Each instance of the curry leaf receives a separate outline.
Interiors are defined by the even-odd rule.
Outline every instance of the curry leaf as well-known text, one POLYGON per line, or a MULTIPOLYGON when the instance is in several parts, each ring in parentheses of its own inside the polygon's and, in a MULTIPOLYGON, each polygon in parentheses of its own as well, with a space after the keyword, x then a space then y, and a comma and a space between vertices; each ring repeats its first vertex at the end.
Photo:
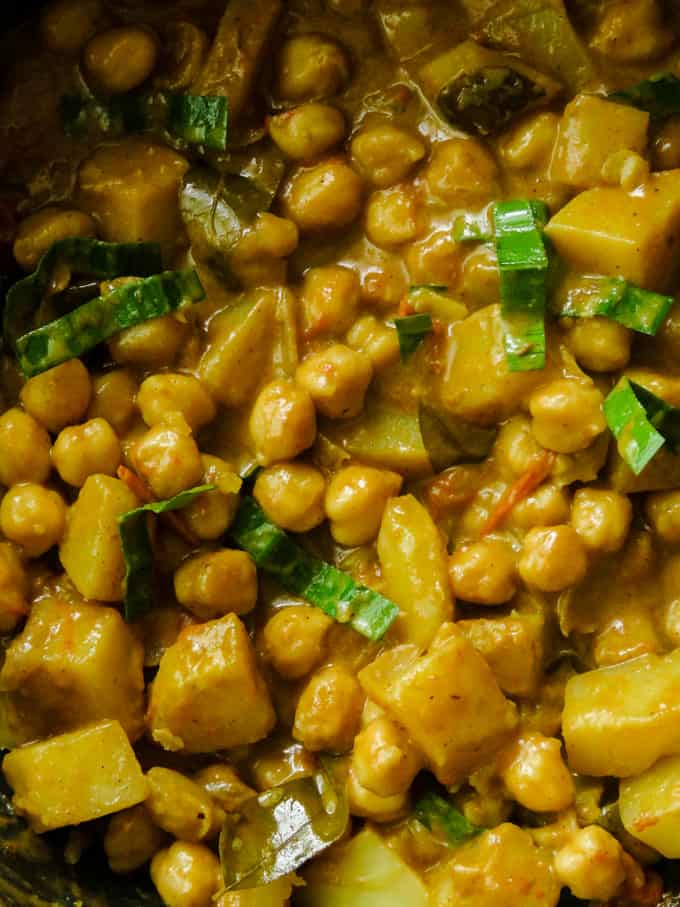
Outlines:
POLYGON ((497 432, 495 428, 486 428, 454 417, 443 411, 421 402, 418 413, 420 429, 424 446, 426 450, 434 472, 438 473, 461 462, 477 462, 483 460, 488 454, 495 440, 497 432))

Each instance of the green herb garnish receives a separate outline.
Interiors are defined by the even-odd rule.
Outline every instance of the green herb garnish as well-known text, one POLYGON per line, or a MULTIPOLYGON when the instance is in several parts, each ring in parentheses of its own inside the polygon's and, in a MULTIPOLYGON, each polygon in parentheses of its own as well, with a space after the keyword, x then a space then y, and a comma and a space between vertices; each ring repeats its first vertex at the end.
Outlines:
POLYGON ((602 316, 617 322, 632 330, 651 336, 655 335, 663 323, 674 301, 673 297, 642 289, 619 277, 596 276, 583 278, 567 295, 567 299, 558 312, 559 316, 578 317, 591 317, 602 316))
POLYGON ((394 324, 397 331, 401 358, 405 360, 415 351, 426 336, 432 332, 433 326, 431 314, 424 312, 394 319, 394 324))
POLYGON ((642 386, 623 377, 605 400, 604 413, 608 424, 617 441, 618 450, 622 458, 636 475, 640 474, 661 448, 666 444, 674 451, 680 450, 680 409, 674 407, 642 386))
POLYGON ((680 113, 680 78, 669 72, 663 72, 654 75, 628 88, 608 94, 608 99, 615 102, 626 104, 647 112, 655 119, 664 119, 680 113))
POLYGON ((422 796, 415 805, 414 812, 418 820, 430 830, 443 836, 446 842, 450 844, 458 844, 481 833, 484 829, 473 824, 465 817, 463 813, 441 795, 433 791, 429 791, 422 796))

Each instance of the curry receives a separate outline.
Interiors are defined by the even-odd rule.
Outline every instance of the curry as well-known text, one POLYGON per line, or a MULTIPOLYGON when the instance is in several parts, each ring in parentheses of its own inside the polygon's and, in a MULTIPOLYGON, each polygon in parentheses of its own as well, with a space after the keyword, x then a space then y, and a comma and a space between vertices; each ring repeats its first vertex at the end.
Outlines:
POLYGON ((0 745, 15 812, 48 841, 61 828, 68 862, 85 864, 102 852, 114 874, 148 876, 166 907, 550 907, 569 901, 632 907, 661 902, 663 861, 680 859, 680 361, 680 20, 674 4, 651 0, 201 0, 56 0, 3 40, 5 71, 0 100, 0 281, 4 298, 0 431, 0 633, 0 745))

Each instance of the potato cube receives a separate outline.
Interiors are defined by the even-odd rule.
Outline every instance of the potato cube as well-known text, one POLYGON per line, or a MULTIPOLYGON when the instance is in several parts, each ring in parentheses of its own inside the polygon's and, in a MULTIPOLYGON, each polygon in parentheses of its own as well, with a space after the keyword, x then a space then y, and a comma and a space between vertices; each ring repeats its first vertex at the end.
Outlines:
POLYGON ((680 754, 680 701, 676 693, 680 686, 680 649, 664 656, 649 654, 616 665, 573 676, 567 683, 563 716, 563 731, 570 767, 582 775, 623 777, 640 774, 662 756, 680 754))
POLYGON ((118 517, 138 506, 137 498, 123 482, 108 476, 97 474, 87 478, 68 514, 66 529, 60 548, 60 559, 69 577, 80 594, 89 599, 114 602, 122 600, 125 569, 119 533, 118 517))
POLYGON ((22 742, 74 729, 85 723, 105 719, 117 719, 133 741, 144 731, 144 689, 142 645, 116 610, 101 605, 68 603, 52 597, 36 602, 22 632, 9 645, 0 676, 0 688, 7 696, 10 723, 18 741, 22 742))
POLYGON ((486 661, 452 624, 443 624, 428 651, 423 655, 416 646, 404 645, 385 652, 360 672, 359 679, 366 693, 407 730, 413 741, 423 753, 430 767, 441 783, 448 785, 460 780, 497 750, 517 724, 515 705, 505 699, 486 661))
POLYGON ((231 614, 221 619, 185 628, 163 655, 152 690, 148 714, 148 722, 154 739, 166 749, 200 753, 230 748, 255 742, 265 737, 274 726, 275 716, 266 685, 258 670, 253 649, 245 627, 236 615, 231 614))
POLYGON ((636 777, 620 781, 619 810, 625 830, 666 857, 673 859, 680 858, 680 756, 672 756, 660 760, 651 768, 636 777))
POLYGON ((138 804, 147 798, 147 783, 125 732, 117 721, 106 721, 13 750, 3 760, 2 769, 9 784, 14 791, 13 804, 17 812, 26 817, 33 830, 39 833, 100 818, 138 804))
POLYGON ((500 687, 505 693, 515 696, 530 696, 535 694, 540 680, 544 648, 544 621, 538 614, 527 614, 487 619, 483 618, 459 621, 457 626, 478 652, 485 658, 495 675, 500 687))
POLYGON ((651 290, 664 291, 672 282, 677 269, 678 254, 680 247, 680 170, 672 170, 652 175, 644 187, 630 194, 619 188, 594 188, 580 193, 555 215, 547 225, 546 232, 560 254, 571 267, 581 272, 621 276, 635 284, 651 290))
POLYGON ((613 103, 593 95, 581 94, 572 100, 564 110, 552 156, 550 176, 552 180, 582 189, 588 188, 602 184, 602 168, 611 153, 628 150, 640 153, 644 151, 646 145, 649 114, 631 107, 613 103))

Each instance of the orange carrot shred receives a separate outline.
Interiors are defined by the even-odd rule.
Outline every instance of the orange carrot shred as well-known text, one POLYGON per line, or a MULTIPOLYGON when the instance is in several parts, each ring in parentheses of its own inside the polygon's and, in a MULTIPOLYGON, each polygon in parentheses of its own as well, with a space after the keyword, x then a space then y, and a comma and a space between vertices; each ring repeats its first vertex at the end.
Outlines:
POLYGON ((405 317, 414 314, 415 310, 410 303, 407 294, 401 298, 399 303, 398 312, 398 317, 405 317))
POLYGON ((546 451, 533 461, 525 472, 505 492, 481 529, 480 536, 484 537, 492 532, 505 522, 516 505, 530 495, 548 476, 554 464, 556 455, 550 451, 546 451))

